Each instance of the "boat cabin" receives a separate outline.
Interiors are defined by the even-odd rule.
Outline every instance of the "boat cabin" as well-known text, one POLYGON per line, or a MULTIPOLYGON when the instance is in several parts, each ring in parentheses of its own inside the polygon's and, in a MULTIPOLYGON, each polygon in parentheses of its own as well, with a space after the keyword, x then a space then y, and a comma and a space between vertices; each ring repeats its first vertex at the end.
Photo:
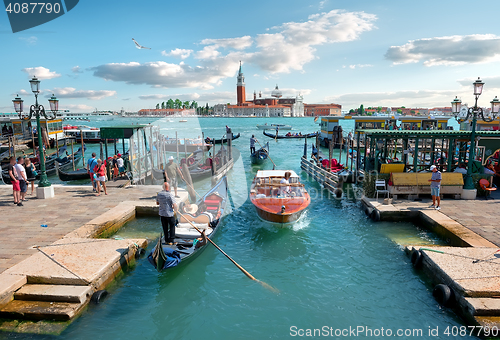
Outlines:
POLYGON ((442 116, 441 117, 433 116, 427 116, 423 117, 415 116, 407 116, 403 117, 400 117, 401 125, 402 130, 448 130, 448 120, 451 118, 442 116))
POLYGON ((282 187, 287 186, 280 183, 285 176, 285 172, 290 172, 291 174, 289 182, 292 186, 289 187, 290 195, 292 197, 300 197, 304 196, 304 191, 303 187, 297 186, 300 182, 299 177, 293 170, 259 170, 256 175, 250 191, 250 195, 255 195, 255 198, 284 198, 282 187))

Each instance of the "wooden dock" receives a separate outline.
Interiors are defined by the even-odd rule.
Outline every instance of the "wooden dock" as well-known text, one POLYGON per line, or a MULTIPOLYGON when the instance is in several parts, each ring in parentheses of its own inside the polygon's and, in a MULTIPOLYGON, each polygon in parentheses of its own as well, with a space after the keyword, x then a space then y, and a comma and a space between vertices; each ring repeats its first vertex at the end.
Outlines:
POLYGON ((302 155, 301 160, 301 169, 307 173, 310 176, 319 184, 326 189, 332 194, 338 198, 342 197, 343 191, 343 181, 341 177, 334 173, 328 171, 315 164, 314 160, 306 160, 308 159, 302 155))

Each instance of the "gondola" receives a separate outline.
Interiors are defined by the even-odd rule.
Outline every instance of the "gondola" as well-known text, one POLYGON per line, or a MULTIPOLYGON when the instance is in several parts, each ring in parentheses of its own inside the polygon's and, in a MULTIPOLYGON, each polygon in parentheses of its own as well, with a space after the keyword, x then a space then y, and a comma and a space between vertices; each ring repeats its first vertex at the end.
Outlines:
POLYGON ((269 143, 268 141, 265 145, 253 153, 251 154, 250 159, 252 164, 256 165, 260 165, 264 163, 268 158, 269 148, 269 143))
MULTIPOLYGON (((207 137, 206 139, 205 137, 205 142, 211 144, 218 144, 227 143, 228 139, 227 138, 221 139, 211 139, 207 137)), ((232 140, 235 140, 239 138, 240 137, 240 133, 233 135, 232 140)))
POLYGON ((276 133, 269 133, 265 130, 264 129, 263 134, 266 136, 275 139, 295 139, 312 138, 317 136, 315 135, 319 134, 317 132, 304 135, 297 136, 293 135, 289 136, 281 135, 276 136, 276 133))
POLYGON ((56 162, 56 169, 59 179, 63 181, 67 181, 82 180, 86 179, 90 180, 89 173, 88 175, 87 169, 84 168, 75 170, 65 171, 61 170, 58 164, 56 162))
POLYGON ((223 216, 227 201, 227 178, 224 177, 194 205, 189 206, 189 211, 194 213, 187 213, 183 204, 179 205, 179 210, 182 214, 179 218, 179 222, 176 227, 176 237, 172 245, 165 244, 161 236, 156 245, 148 256, 148 261, 160 272, 165 269, 172 268, 182 263, 188 263, 199 255, 206 247, 208 242, 204 243, 200 233, 187 221, 191 221, 199 230, 204 230, 207 237, 211 239, 215 236, 220 226, 220 223, 223 216))

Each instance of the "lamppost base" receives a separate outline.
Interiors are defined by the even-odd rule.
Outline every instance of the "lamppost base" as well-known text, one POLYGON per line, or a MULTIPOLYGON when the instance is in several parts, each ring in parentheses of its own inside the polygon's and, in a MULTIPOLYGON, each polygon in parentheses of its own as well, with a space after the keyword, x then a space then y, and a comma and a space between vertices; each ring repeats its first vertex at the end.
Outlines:
POLYGON ((477 189, 463 189, 461 197, 461 199, 468 200, 472 200, 476 199, 477 193, 477 189))
POLYGON ((49 186, 47 187, 37 187, 36 192, 37 198, 40 199, 44 199, 51 198, 55 197, 54 191, 54 187, 53 186, 49 186))

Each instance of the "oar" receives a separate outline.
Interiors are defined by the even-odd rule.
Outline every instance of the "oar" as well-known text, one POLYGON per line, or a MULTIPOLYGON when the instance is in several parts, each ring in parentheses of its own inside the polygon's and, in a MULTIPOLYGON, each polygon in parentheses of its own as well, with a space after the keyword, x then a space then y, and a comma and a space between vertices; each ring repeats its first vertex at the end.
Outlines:
POLYGON ((186 182, 185 183, 186 185, 190 187, 191 187, 192 190, 201 198, 203 197, 195 190, 193 186, 186 182))
POLYGON ((276 167, 276 165, 270 156, 268 152, 265 148, 263 148, 259 141, 256 138, 256 140, 261 148, 262 149, 265 151, 268 157, 271 161, 273 164, 273 171, 276 167))
MULTIPOLYGON (((250 279, 259 283, 266 288, 276 293, 279 293, 279 291, 266 283, 261 281, 257 279, 253 276, 235 261, 227 254, 215 243, 208 237, 207 236, 207 240, 213 245, 225 256, 234 264, 250 279)), ((187 222, 201 234, 202 234, 202 231, 196 227, 193 223, 186 218, 185 218, 183 214, 178 211, 179 215, 182 217, 184 217, 187 222)))

